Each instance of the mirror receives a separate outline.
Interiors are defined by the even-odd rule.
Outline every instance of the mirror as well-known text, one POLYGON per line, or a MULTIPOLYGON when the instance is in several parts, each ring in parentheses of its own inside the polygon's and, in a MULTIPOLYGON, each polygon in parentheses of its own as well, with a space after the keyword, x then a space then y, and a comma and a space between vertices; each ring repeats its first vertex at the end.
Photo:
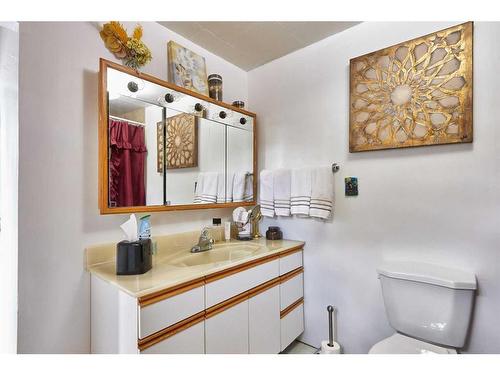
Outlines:
POLYGON ((242 206, 255 204, 255 193, 256 181, 253 176, 256 171, 255 133, 255 114, 234 107, 111 62, 101 59, 99 99, 100 113, 99 119, 100 155, 100 213, 114 213, 160 211, 242 206))

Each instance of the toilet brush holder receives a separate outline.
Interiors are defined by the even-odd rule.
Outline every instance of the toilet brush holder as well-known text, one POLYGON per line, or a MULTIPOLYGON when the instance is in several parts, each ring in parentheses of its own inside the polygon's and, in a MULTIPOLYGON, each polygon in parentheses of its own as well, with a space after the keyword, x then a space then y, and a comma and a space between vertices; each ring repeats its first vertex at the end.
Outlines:
POLYGON ((333 306, 329 305, 327 308, 328 313, 329 327, 329 341, 325 340, 321 342, 321 348, 318 354, 341 354, 341 348, 339 344, 335 341, 334 328, 334 314, 335 310, 333 306))

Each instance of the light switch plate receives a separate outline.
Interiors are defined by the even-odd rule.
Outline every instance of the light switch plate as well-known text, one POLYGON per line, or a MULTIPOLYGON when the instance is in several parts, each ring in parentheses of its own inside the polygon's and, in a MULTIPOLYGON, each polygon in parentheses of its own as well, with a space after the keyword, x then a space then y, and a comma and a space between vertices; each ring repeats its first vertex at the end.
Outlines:
POLYGON ((356 177, 346 177, 345 180, 345 196, 357 196, 358 194, 358 178, 356 177))

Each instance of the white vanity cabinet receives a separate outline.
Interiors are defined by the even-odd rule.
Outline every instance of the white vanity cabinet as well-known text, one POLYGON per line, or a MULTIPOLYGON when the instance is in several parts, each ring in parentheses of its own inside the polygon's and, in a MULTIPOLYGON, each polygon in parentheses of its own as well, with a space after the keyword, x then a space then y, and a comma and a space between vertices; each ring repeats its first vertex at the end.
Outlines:
POLYGON ((208 354, 279 353, 304 331, 302 246, 293 248, 222 270, 170 288, 139 297, 134 297, 95 275, 91 275, 91 353, 192 354, 208 354))

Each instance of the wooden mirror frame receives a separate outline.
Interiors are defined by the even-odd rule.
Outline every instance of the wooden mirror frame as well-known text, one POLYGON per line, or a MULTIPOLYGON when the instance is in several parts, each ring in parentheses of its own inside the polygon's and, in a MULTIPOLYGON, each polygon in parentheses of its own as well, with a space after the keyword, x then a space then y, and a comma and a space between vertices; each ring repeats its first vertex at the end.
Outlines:
POLYGON ((258 172, 257 174, 257 127, 256 114, 213 99, 204 95, 189 90, 160 79, 151 75, 143 73, 105 59, 101 58, 99 65, 98 92, 98 107, 99 111, 98 126, 98 145, 99 149, 98 164, 98 201, 101 214, 119 214, 139 212, 151 212, 174 211, 206 209, 231 208, 242 206, 252 206, 256 204, 258 172), (157 84, 164 87, 220 106, 253 118, 253 201, 245 202, 240 202, 199 204, 163 205, 116 207, 109 207, 109 175, 108 118, 107 87, 107 68, 111 68, 141 79, 157 84))

